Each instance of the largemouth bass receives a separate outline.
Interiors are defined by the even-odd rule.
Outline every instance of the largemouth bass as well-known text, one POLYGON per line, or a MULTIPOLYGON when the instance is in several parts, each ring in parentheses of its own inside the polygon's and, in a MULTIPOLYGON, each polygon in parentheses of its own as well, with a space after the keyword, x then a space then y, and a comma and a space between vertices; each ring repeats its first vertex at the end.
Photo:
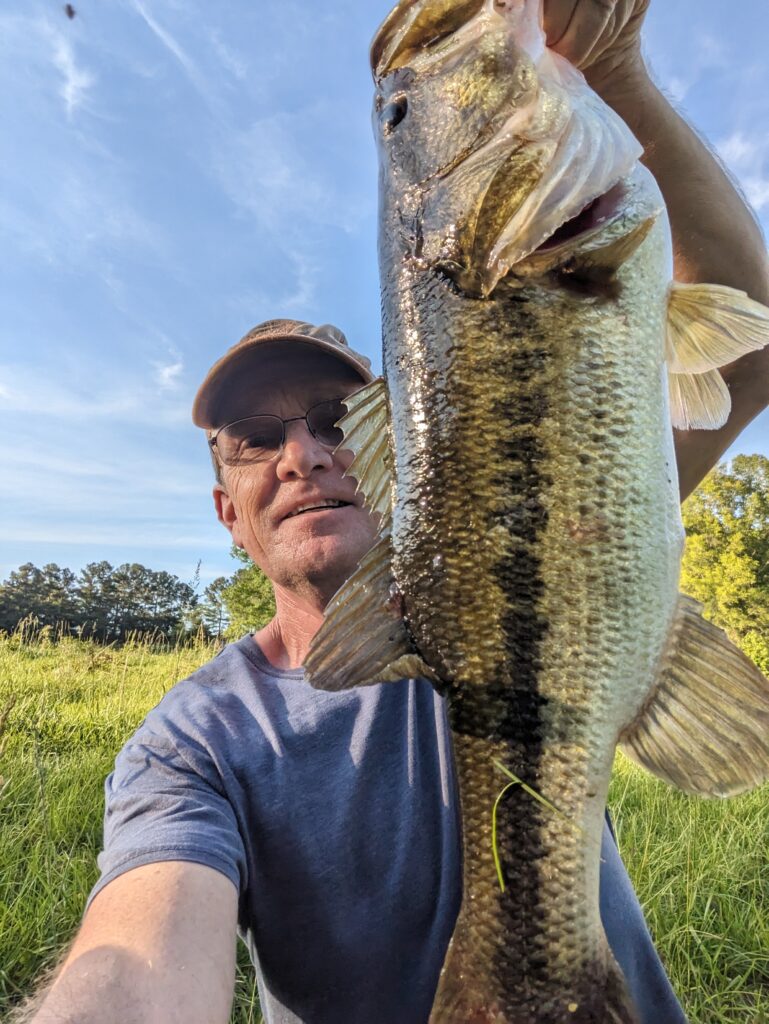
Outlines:
POLYGON ((648 769, 691 793, 729 795, 758 784, 769 775, 769 682, 677 589, 683 541, 671 425, 717 427, 729 413, 729 395, 716 368, 769 341, 769 311, 728 287, 673 285, 670 230, 662 198, 631 133, 575 70, 545 47, 539 0, 402 0, 380 28, 372 47, 380 160, 380 240, 385 378, 348 399, 344 445, 356 453, 351 471, 381 521, 381 539, 330 605, 305 667, 314 685, 333 689, 421 674, 447 695, 461 799, 464 852, 463 903, 438 986, 431 1021, 446 1024, 631 1024, 636 1015, 603 933, 598 910, 599 850, 613 755, 618 742, 648 769))

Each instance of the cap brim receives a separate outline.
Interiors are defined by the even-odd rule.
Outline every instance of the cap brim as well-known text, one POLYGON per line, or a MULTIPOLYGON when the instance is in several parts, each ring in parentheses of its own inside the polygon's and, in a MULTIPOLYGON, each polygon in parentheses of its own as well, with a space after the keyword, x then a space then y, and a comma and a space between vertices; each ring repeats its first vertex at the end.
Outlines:
POLYGON ((374 379, 374 374, 352 351, 320 338, 291 334, 270 337, 261 337, 246 341, 227 352, 211 368, 196 394, 192 409, 192 420, 195 425, 204 429, 214 429, 227 419, 221 411, 226 390, 233 374, 244 370, 244 364, 255 362, 259 359, 268 359, 271 349, 281 348, 288 344, 299 344, 316 352, 322 351, 354 370, 361 378, 362 383, 368 383, 374 379))

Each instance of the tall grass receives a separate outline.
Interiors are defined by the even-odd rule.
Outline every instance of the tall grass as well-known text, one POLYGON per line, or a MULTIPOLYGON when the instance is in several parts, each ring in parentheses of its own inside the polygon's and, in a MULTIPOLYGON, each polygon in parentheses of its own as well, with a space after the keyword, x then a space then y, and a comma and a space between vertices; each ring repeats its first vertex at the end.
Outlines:
MULTIPOLYGON (((95 855, 100 847, 104 779, 125 739, 171 686, 216 653, 207 643, 164 649, 137 639, 118 649, 66 638, 57 639, 46 632, 0 638, 0 725, 7 710, 0 759, 0 865, 0 1019, 33 988, 42 969, 55 962, 77 927, 87 895, 96 878, 95 855)), ((632 876, 668 971, 693 1024, 769 1024, 769 792, 766 788, 726 804, 692 800, 674 792, 619 757, 610 796, 621 851, 632 876)), ((241 948, 232 1024, 257 1024, 261 1020, 251 967, 241 948)))
MULTIPOLYGON (((0 717, 9 707, 0 757, 0 774, 4 779, 0 802, 0 1021, 10 1008, 34 990, 36 977, 56 961, 76 930, 88 894, 98 875, 94 856, 100 850, 103 806, 103 782, 125 740, 170 687, 212 657, 216 648, 203 642, 167 650, 137 638, 118 649, 66 638, 57 641, 45 630, 40 634, 0 637, 0 717)), ((253 975, 245 950, 241 946, 232 1024, 257 1024, 261 1020, 253 975)))

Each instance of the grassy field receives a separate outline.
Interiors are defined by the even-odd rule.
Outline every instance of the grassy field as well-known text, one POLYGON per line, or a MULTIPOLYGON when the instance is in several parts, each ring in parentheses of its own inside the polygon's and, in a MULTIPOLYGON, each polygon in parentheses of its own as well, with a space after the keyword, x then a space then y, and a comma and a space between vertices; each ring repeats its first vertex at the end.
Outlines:
MULTIPOLYGON (((171 685, 213 655, 207 645, 164 652, 136 642, 117 651, 71 640, 54 643, 44 637, 25 641, 0 636, 0 715, 15 700, 5 722, 0 770, 5 782, 0 797, 0 1020, 34 985, 34 978, 56 959, 77 926, 86 896, 96 877, 95 855, 100 846, 103 780, 124 740, 171 685)), ((622 759, 618 760, 610 797, 621 848, 667 968, 693 1024, 769 1024, 769 789, 726 803, 694 801, 670 790, 622 759)), ((249 965, 241 950, 232 1023, 255 1024, 261 1019, 249 965)))

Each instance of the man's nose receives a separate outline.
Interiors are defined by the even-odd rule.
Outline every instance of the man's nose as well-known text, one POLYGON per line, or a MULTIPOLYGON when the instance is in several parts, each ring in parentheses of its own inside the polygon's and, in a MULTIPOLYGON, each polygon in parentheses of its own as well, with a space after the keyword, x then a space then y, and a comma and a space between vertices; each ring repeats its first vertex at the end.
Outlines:
POLYGON ((308 477, 313 471, 330 469, 333 465, 333 450, 319 442, 310 431, 305 420, 301 419, 285 423, 285 440, 276 464, 276 473, 280 479, 290 479, 298 477, 308 477))

